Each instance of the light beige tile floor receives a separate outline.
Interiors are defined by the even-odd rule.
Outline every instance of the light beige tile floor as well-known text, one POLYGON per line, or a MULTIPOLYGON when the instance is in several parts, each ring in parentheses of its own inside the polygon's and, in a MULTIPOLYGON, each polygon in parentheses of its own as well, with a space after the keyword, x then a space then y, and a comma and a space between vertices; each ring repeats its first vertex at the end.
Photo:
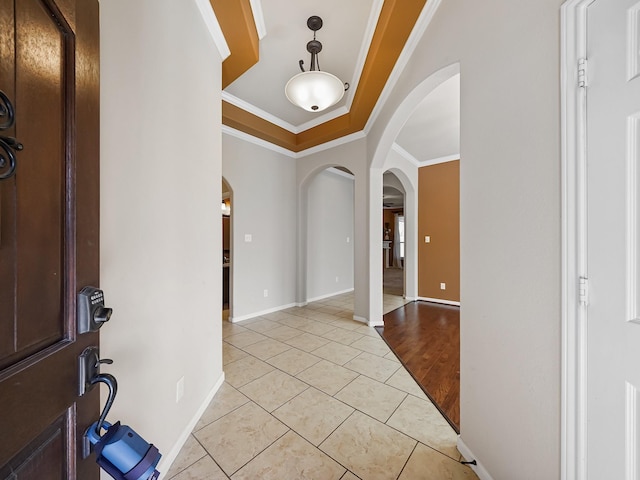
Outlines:
MULTIPOLYGON (((478 480, 472 470, 460 463, 461 456, 456 448, 456 434, 374 330, 353 320, 353 294, 344 294, 308 304, 305 308, 291 308, 235 324, 229 323, 223 315, 223 352, 226 380, 199 421, 165 478, 175 480, 247 479, 256 480, 478 480)), ((384 313, 397 308, 405 302, 400 296, 384 295, 384 313)))

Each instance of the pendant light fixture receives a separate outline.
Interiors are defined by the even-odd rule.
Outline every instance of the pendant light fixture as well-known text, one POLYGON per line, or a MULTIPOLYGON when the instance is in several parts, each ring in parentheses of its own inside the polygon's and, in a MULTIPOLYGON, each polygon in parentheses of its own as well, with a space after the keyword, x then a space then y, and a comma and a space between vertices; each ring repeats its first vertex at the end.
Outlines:
POLYGON ((349 87, 349 83, 344 83, 334 75, 320 70, 318 59, 318 54, 322 49, 322 44, 316 38, 316 33, 323 25, 322 19, 318 16, 311 16, 307 21, 307 27, 315 33, 313 39, 307 43, 307 50, 311 55, 310 71, 304 71, 303 60, 298 61, 302 72, 291 78, 285 86, 285 94, 290 102, 310 112, 319 112, 337 103, 343 97, 344 93, 349 87))

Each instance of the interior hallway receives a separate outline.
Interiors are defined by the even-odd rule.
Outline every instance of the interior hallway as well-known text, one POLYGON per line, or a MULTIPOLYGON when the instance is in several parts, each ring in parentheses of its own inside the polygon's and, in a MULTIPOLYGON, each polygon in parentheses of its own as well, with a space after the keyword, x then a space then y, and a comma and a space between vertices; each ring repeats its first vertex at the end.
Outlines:
MULTIPOLYGON (((292 308, 235 324, 223 322, 223 349, 226 380, 202 417, 165 478, 178 480, 261 479, 373 480, 378 479, 477 479, 471 469, 459 463, 460 455, 456 448, 456 434, 400 363, 374 329, 353 320, 353 294, 344 294, 309 304, 303 308, 292 308)), ((385 313, 405 303, 401 297, 385 295, 385 313)))

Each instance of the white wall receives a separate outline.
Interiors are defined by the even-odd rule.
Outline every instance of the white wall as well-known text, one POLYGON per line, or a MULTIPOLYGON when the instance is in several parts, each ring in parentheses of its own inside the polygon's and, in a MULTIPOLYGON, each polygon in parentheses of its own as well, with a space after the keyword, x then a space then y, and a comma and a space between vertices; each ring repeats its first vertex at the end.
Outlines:
POLYGON ((308 189, 307 212, 307 300, 312 300, 353 289, 354 260, 353 255, 353 232, 354 178, 334 169, 327 169, 317 174, 311 182, 308 189))
POLYGON ((250 143, 225 133, 223 137, 223 159, 222 174, 233 192, 231 220, 232 231, 231 272, 232 279, 231 320, 236 321, 295 304, 297 211, 296 198, 296 165, 294 159, 250 143), (251 242, 245 242, 245 235, 251 235, 251 242), (264 297, 264 290, 268 290, 268 297, 264 297))
MULTIPOLYGON (((376 174, 387 153, 375 151, 379 145, 387 146, 404 120, 393 117, 397 111, 410 110, 420 99, 412 98, 410 93, 438 69, 460 62, 461 88, 461 441, 495 480, 551 480, 560 478, 560 349, 561 332, 560 289, 560 78, 559 67, 560 39, 560 0, 489 0, 482 2, 448 0, 443 2, 367 138, 376 174)), ((371 232, 379 231, 374 223, 380 211, 371 196, 371 232)))
POLYGON ((115 309, 111 320, 101 331, 101 355, 115 361, 101 370, 115 374, 120 387, 109 420, 121 420, 159 448, 164 457, 162 465, 166 465, 189 430, 189 424, 222 377, 221 330, 221 238, 220 215, 221 181, 220 96, 221 58, 193 1, 149 0, 101 0, 101 283, 108 305, 115 309), (184 397, 176 404, 176 383, 184 375, 184 397))

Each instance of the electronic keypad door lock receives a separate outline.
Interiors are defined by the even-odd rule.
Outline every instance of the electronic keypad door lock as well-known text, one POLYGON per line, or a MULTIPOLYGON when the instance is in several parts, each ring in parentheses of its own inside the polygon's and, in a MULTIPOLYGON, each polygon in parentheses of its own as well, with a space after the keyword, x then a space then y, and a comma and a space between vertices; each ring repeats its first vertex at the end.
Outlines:
POLYGON ((77 294, 77 322, 79 334, 98 331, 101 326, 110 319, 112 312, 112 308, 106 308, 104 304, 104 292, 96 287, 86 286, 77 294))

